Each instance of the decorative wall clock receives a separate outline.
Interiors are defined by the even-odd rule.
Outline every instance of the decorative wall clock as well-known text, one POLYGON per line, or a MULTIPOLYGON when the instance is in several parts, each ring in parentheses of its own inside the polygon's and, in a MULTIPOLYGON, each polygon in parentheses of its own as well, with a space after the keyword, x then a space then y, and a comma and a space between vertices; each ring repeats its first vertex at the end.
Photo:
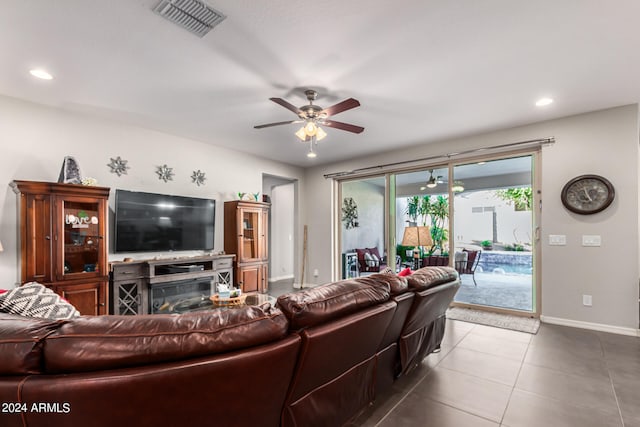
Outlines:
POLYGON ((589 174, 576 177, 566 183, 561 192, 561 199, 564 206, 572 212, 585 215, 597 213, 602 211, 608 207, 613 201, 615 196, 615 191, 613 186, 610 181, 601 176, 589 174))

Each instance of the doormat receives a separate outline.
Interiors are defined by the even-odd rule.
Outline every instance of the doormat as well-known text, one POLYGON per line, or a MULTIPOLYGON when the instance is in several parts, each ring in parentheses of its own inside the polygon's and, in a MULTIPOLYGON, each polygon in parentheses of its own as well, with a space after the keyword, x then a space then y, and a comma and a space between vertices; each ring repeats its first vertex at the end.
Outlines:
POLYGON ((539 319, 502 314, 480 311, 467 308, 454 307, 448 309, 445 316, 450 319, 485 325, 495 327, 529 333, 532 334, 537 334, 540 324, 539 319))

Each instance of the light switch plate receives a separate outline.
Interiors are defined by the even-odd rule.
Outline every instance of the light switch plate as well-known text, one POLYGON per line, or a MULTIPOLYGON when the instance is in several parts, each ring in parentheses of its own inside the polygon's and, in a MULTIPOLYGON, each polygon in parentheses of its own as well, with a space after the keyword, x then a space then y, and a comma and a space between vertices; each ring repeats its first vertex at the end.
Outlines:
POLYGON ((601 246, 601 236, 599 235, 583 235, 582 238, 582 246, 598 247, 601 246))
POLYGON ((556 246, 562 246, 566 245, 566 235, 549 235, 549 245, 556 246))

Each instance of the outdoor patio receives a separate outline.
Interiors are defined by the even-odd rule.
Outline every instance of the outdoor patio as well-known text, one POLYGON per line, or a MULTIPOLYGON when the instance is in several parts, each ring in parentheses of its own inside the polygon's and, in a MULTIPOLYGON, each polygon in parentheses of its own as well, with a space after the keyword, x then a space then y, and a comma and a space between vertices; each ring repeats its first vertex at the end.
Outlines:
POLYGON ((454 299, 457 302, 490 306, 529 311, 532 311, 532 275, 528 274, 518 274, 483 272, 476 272, 475 275, 477 286, 474 286, 472 275, 461 275, 462 282, 461 286, 454 299))

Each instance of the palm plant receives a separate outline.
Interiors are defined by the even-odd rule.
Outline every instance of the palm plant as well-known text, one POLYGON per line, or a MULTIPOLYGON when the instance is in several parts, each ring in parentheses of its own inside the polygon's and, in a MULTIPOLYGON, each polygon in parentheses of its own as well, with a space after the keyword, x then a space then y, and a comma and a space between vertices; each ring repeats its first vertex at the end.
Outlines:
POLYGON ((430 197, 429 195, 425 195, 420 199, 420 203, 418 209, 418 214, 421 216, 422 220, 422 225, 426 225, 427 223, 427 217, 429 216, 431 208, 431 204, 430 197))
POLYGON ((444 242, 448 240, 448 232, 444 227, 445 221, 448 217, 449 213, 449 205, 447 197, 439 195, 434 202, 429 204, 429 215, 431 219, 431 236, 433 241, 433 245, 430 251, 432 254, 437 248, 444 252, 444 242))
POLYGON ((418 196, 407 197, 407 206, 404 213, 408 216, 413 223, 417 223, 417 218, 419 213, 420 207, 420 197, 418 196))

